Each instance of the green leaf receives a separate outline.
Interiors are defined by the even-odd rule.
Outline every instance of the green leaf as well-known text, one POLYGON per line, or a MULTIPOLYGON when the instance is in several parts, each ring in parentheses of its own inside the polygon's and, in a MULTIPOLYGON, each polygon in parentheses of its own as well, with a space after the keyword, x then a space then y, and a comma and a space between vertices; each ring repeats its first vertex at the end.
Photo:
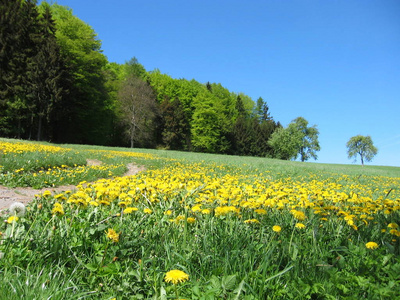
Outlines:
POLYGON ((236 279, 237 275, 236 274, 232 275, 224 276, 221 280, 221 287, 225 290, 232 290, 234 288, 236 281, 236 279))

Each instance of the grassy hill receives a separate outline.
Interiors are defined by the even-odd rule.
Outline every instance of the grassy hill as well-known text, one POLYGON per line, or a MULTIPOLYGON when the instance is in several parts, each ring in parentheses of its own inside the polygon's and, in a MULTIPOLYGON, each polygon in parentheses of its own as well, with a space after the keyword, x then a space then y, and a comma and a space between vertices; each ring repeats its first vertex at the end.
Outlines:
POLYGON ((383 299, 400 297, 400 242, 400 190, 400 168, 392 167, 306 163, 268 159, 158 150, 115 148, 78 145, 57 145, 0 139, 0 184, 11 186, 22 185, 43 188, 27 207, 13 207, 2 213, 0 252, 0 294, 9 299, 259 299, 383 299), (134 176, 122 177, 128 163, 146 166, 146 170, 134 176), (76 189, 53 193, 52 186, 67 183, 76 185, 76 189), (98 165, 87 165, 87 159, 98 161, 98 165))

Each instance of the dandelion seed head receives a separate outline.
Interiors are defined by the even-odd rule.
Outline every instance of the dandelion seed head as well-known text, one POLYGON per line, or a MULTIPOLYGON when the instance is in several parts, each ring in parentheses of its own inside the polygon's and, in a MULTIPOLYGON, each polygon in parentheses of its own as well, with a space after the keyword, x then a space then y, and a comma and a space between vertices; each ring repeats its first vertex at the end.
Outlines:
POLYGON ((26 211, 26 208, 24 204, 20 202, 15 202, 11 204, 9 208, 10 215, 21 217, 25 215, 26 211))

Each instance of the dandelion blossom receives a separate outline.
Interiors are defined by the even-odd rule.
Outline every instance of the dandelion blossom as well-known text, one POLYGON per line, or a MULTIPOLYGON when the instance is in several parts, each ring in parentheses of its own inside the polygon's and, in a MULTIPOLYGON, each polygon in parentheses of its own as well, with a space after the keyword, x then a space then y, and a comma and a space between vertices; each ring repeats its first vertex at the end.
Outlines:
POLYGON ((295 210, 294 209, 290 211, 294 218, 300 221, 304 221, 306 219, 306 215, 302 212, 297 210, 295 210))
POLYGON ((129 207, 125 208, 123 212, 125 213, 123 214, 129 214, 135 211, 138 211, 138 208, 134 207, 129 207))
POLYGON ((369 242, 364 245, 369 249, 372 249, 373 250, 378 248, 379 247, 377 243, 373 242, 369 242))
POLYGON ((146 208, 142 211, 147 214, 151 214, 152 212, 152 210, 148 208, 146 208))
POLYGON ((24 204, 19 202, 15 202, 11 204, 9 209, 10 215, 21 217, 25 215, 26 209, 24 204))
POLYGON ((260 222, 256 219, 247 219, 249 220, 245 220, 244 223, 249 224, 259 224, 260 222))
POLYGON ((191 224, 195 223, 196 219, 192 217, 188 217, 187 219, 187 223, 191 224))
POLYGON ((11 216, 7 219, 7 223, 9 224, 13 224, 11 223, 18 221, 19 218, 16 216, 11 216))
POLYGON ((57 202, 56 202, 53 207, 52 212, 53 215, 62 216, 64 215, 64 210, 62 204, 61 204, 57 202))
POLYGON ((273 231, 278 233, 281 232, 282 229, 281 226, 277 225, 273 226, 272 229, 273 231))
POLYGON ((42 195, 45 197, 50 196, 51 196, 52 192, 51 194, 51 191, 47 190, 45 191, 44 191, 42 195))
POLYGON ((307 227, 302 223, 296 223, 295 227, 298 229, 304 229, 307 227))
POLYGON ((164 279, 168 283, 176 284, 187 281, 189 279, 189 275, 182 271, 178 270, 172 270, 168 272, 167 272, 164 279))
POLYGON ((114 242, 115 242, 115 243, 119 241, 119 234, 114 230, 110 228, 109 228, 107 232, 106 230, 106 234, 107 238, 108 238, 114 242))

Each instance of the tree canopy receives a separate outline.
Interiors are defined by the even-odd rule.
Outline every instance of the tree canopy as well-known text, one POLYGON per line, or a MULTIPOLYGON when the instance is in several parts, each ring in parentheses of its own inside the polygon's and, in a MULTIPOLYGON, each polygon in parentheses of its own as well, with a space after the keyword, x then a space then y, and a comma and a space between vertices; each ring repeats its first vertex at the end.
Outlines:
POLYGON ((355 162, 359 154, 362 166, 364 166, 364 161, 370 162, 373 158, 378 152, 378 150, 373 144, 372 138, 368 135, 368 136, 357 135, 350 138, 346 145, 348 149, 348 155, 349 159, 354 158, 355 162))
POLYGON ((317 159, 317 155, 316 152, 320 150, 318 139, 319 132, 316 126, 308 127, 308 121, 302 117, 298 117, 289 124, 287 128, 279 128, 272 134, 268 143, 273 149, 274 153, 274 157, 287 160, 295 159, 300 155, 300 160, 304 162, 311 158, 317 159))

